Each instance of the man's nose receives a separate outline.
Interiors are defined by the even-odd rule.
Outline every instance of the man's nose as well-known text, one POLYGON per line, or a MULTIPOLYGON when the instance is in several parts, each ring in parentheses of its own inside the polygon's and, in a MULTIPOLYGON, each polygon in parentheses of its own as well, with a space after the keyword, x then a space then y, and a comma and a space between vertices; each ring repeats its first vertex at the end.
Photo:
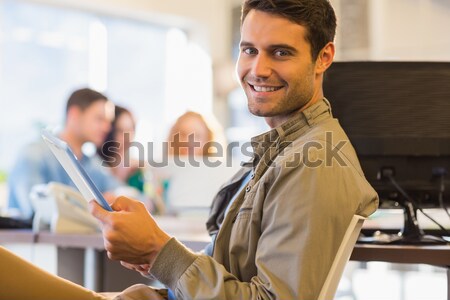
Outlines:
POLYGON ((272 72, 272 67, 271 60, 265 55, 260 54, 255 57, 252 64, 251 73, 253 76, 263 78, 269 78, 272 72))

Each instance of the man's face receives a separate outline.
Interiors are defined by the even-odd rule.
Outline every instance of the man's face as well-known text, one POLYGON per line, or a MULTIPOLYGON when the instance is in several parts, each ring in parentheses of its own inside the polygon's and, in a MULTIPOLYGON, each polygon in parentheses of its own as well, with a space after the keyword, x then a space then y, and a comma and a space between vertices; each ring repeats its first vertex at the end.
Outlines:
POLYGON ((318 90, 316 82, 315 65, 312 60, 310 44, 306 41, 305 36, 307 32, 306 28, 281 17, 256 10, 252 10, 246 17, 242 25, 241 33, 240 54, 237 66, 237 71, 243 88, 248 99, 248 106, 251 113, 258 116, 263 116, 271 127, 278 126, 293 113, 299 110, 312 99, 317 97, 318 90))
POLYGON ((81 138, 86 142, 91 142, 98 146, 102 144, 111 127, 111 123, 113 118, 114 112, 114 106, 111 102, 107 101, 100 101, 100 100, 93 103, 83 111, 80 111, 78 116, 79 132, 81 138))

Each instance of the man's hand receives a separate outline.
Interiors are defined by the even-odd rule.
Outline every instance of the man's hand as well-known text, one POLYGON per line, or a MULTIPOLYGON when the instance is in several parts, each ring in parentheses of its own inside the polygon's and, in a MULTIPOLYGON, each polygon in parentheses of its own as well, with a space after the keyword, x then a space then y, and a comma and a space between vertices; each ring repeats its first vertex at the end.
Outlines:
POLYGON ((131 270, 133 270, 140 273, 143 276, 148 278, 153 279, 153 278, 149 272, 150 268, 149 264, 141 265, 130 264, 123 261, 120 261, 121 265, 131 270))
POLYGON ((110 205, 115 212, 109 212, 105 210, 94 201, 90 201, 90 212, 103 224, 102 228, 105 248, 110 259, 115 260, 120 260, 130 264, 141 265, 152 265, 157 255, 170 238, 167 234, 158 227, 155 221, 151 216, 142 202, 123 197, 119 197, 110 205))
POLYGON ((109 205, 112 205, 116 199, 117 198, 115 194, 109 191, 105 192, 103 194, 104 199, 106 200, 109 205))

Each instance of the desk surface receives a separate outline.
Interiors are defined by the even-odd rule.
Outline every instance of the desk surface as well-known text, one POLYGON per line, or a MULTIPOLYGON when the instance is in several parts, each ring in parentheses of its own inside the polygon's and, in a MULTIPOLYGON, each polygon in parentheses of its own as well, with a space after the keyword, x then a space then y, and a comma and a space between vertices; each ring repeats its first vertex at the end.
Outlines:
MULTIPOLYGON (((156 220, 159 226, 170 235, 172 235, 182 242, 188 247, 195 251, 198 251, 204 248, 211 240, 206 231, 204 220, 201 220, 193 218, 157 217, 156 220)), ((74 234, 62 233, 38 232, 36 240, 37 242, 51 244, 61 247, 76 248, 92 248, 100 250, 104 250, 103 238, 101 233, 87 234, 74 234)), ((2 241, 1 234, 0 235, 0 241, 2 241)))
POLYGON ((450 245, 428 246, 393 245, 377 245, 357 244, 354 248, 350 260, 359 261, 379 261, 395 263, 420 264, 427 264, 446 267, 446 266, 450 266, 450 245))
MULTIPOLYGON (((201 217, 193 215, 185 217, 161 216, 154 217, 160 227, 166 232, 184 240, 191 239, 205 241, 209 240, 206 230, 206 217, 202 216, 201 217)), ((402 210, 396 209, 380 209, 366 220, 363 226, 363 230, 400 230, 403 226, 403 215, 402 210)), ((58 242, 62 246, 76 246, 74 239, 82 239, 82 243, 95 248, 99 248, 103 247, 103 243, 98 241, 98 237, 82 234, 59 234, 58 242)), ((0 230, 0 242, 33 242, 33 234, 25 230, 0 230)), ((430 209, 425 211, 435 218, 446 227, 450 229, 450 220, 443 210, 437 209, 430 209)), ((418 217, 422 229, 437 229, 437 225, 430 221, 419 212, 418 217)), ((43 232, 39 234, 39 241, 47 243, 55 243, 56 241, 52 234, 43 232)))
MULTIPOLYGON (((450 266, 450 245, 444 246, 427 246, 393 245, 379 245, 357 244, 354 249, 350 259, 357 261, 381 261, 397 263, 418 263, 435 265, 440 266, 450 266)), ((41 232, 35 235, 33 232, 24 230, 0 230, 0 243, 32 243, 34 242, 52 244, 59 247, 76 248, 92 248, 100 250, 104 250, 103 239, 101 233, 91 234, 56 234, 48 232, 41 232)), ((174 234, 179 240, 195 251, 201 250, 210 240, 209 235, 202 233, 197 234, 192 233, 190 234, 174 234)))
MULTIPOLYGON (((351 259, 361 261, 384 261, 400 263, 422 263, 443 266, 450 266, 450 245, 446 246, 425 246, 393 245, 379 245, 357 244, 352 254, 351 259)), ((41 232, 36 234, 29 230, 0 230, 0 243, 31 243, 35 242, 51 244, 61 247, 76 248, 92 248, 101 250, 104 249, 103 239, 101 233, 89 234, 56 234, 48 232, 41 232)), ((201 250, 206 244, 210 242, 210 238, 206 232, 204 221, 197 218, 158 217, 156 219, 160 227, 195 251, 201 250)), ((366 221, 364 228, 370 228, 378 223, 366 221)))
MULTIPOLYGON (((47 232, 41 232, 37 235, 36 242, 50 244, 60 247, 67 248, 93 248, 99 250, 103 250, 104 248, 103 238, 101 233, 91 234, 63 234, 47 232)), ((177 239, 188 247, 195 251, 201 251, 210 241, 210 237, 206 234, 173 234, 177 239)), ((4 241, 3 240, 0 234, 0 241, 4 241)))
POLYGON ((31 231, 32 230, 24 229, 26 230, 18 229, 11 230, 5 229, 1 229, 0 232, 0 243, 34 243, 36 240, 36 234, 31 231))

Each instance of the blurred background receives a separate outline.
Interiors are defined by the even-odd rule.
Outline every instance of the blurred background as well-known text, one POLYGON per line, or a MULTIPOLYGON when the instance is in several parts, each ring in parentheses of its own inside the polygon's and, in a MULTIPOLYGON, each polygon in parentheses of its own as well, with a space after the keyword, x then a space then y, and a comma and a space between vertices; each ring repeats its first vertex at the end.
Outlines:
MULTIPOLYGON (((239 39, 239 20, 241 0, 199 0, 141 1, 63 0, 0 0, 0 167, 1 179, 6 176, 18 149, 26 143, 37 138, 40 129, 45 125, 56 126, 62 124, 65 104, 70 92, 79 87, 88 86, 105 93, 110 99, 131 109, 137 118, 137 133, 136 140, 143 143, 164 141, 169 127, 177 117, 188 109, 205 114, 214 114, 225 129, 228 141, 244 140, 266 128, 263 121, 250 116, 246 107, 246 101, 234 78, 234 67, 239 39)), ((446 29, 450 27, 450 2, 446 0, 332 0, 338 16, 337 60, 450 61, 450 38, 446 29)))
MULTIPOLYGON (((63 123, 64 106, 68 96, 75 88, 87 86, 105 93, 110 99, 131 109, 137 117, 137 133, 136 140, 143 143, 164 141, 170 125, 177 117, 188 109, 205 114, 214 114, 226 130, 226 136, 229 141, 244 140, 266 128, 263 121, 251 117, 247 112, 246 101, 234 78, 234 67, 239 39, 239 20, 241 0, 228 0, 112 1, 0 0, 0 168, 1 178, 6 177, 18 148, 37 137, 42 126, 56 126, 63 123)), ((450 38, 446 29, 450 27, 450 2, 446 0, 332 0, 338 16, 337 60, 450 61, 450 38)))
MULTIPOLYGON (((179 115, 189 110, 216 117, 224 128, 228 142, 243 141, 267 129, 263 120, 249 116, 245 96, 239 89, 234 73, 234 64, 238 54, 240 5, 241 0, 61 0, 0 0, 0 209, 5 206, 7 176, 18 150, 26 144, 38 138, 41 129, 46 126, 58 127, 63 123, 64 111, 67 98, 74 89, 87 86, 105 93, 110 99, 131 109, 137 120, 136 140, 144 145, 160 143, 166 139, 169 127, 179 115)), ((331 0, 338 16, 337 49, 336 61, 450 61, 450 0, 331 0)), ((445 271, 424 266, 416 277, 411 277, 418 267, 407 274, 385 264, 375 263, 374 272, 393 270, 388 276, 371 275, 370 266, 358 271, 358 287, 374 280, 388 282, 380 286, 393 287, 386 292, 363 287, 358 293, 367 293, 361 299, 444 299, 446 286, 445 271), (430 279, 427 285, 436 285, 436 295, 426 294, 423 298, 419 292, 409 292, 426 278, 430 279)), ((342 299, 353 299, 354 295, 344 295, 342 299)))

